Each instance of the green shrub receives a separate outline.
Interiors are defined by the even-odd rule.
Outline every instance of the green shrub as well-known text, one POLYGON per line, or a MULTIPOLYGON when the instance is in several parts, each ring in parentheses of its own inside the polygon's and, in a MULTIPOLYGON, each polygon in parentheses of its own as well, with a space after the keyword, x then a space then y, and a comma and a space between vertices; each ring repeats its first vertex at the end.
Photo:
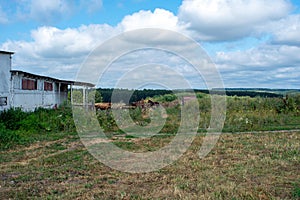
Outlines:
POLYGON ((99 123, 100 127, 106 132, 109 132, 118 131, 118 127, 115 120, 114 119, 111 110, 101 110, 97 112, 97 116, 99 123))
POLYGON ((0 149, 8 148, 17 144, 25 144, 30 143, 43 137, 47 134, 68 133, 72 133, 76 132, 76 128, 73 120, 72 111, 70 107, 61 107, 56 110, 53 110, 41 108, 36 109, 34 112, 24 112, 20 109, 12 109, 6 110, 0 113, 0 138, 1 144, 0 149))
POLYGON ((166 102, 171 102, 177 99, 177 96, 174 94, 166 94, 164 95, 155 96, 152 98, 156 101, 161 102, 159 103, 166 102))
POLYGON ((30 114, 27 113, 22 111, 21 108, 10 108, 12 109, 5 110, 0 113, 0 123, 3 123, 7 129, 13 130, 17 130, 20 129, 21 125, 21 123, 20 122, 30 114))
POLYGON ((20 136, 16 133, 15 132, 10 130, 5 127, 4 123, 0 123, 0 149, 4 149, 8 148, 14 143, 16 143, 20 141, 20 136))

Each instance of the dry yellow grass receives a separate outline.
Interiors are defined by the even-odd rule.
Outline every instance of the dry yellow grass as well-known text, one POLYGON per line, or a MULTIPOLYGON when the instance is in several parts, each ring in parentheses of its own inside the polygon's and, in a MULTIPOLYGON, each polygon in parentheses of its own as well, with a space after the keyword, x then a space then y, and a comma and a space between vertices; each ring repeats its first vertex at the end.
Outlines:
MULTIPOLYGON (((34 198, 42 199, 178 199, 299 199, 300 175, 299 166, 300 136, 300 131, 290 131, 288 132, 271 132, 236 134, 223 134, 214 149, 204 159, 200 160, 197 155, 203 136, 199 135, 185 154, 175 163, 156 172, 137 174, 124 173, 112 169, 100 163, 90 155, 79 139, 75 139, 71 137, 47 143, 43 142, 33 144, 29 147, 19 147, 13 150, 1 151, 0 186, 0 193, 1 199, 30 199, 34 198)), ((131 151, 147 151, 154 150, 168 142, 170 137, 142 140, 126 138, 115 139, 116 143, 121 147, 131 151)))

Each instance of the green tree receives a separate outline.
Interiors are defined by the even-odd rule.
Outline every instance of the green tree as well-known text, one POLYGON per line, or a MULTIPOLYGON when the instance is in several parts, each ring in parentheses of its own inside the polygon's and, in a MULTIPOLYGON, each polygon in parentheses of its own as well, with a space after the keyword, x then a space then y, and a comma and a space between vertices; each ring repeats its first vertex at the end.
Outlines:
POLYGON ((72 99, 74 103, 83 103, 83 95, 81 90, 73 90, 72 93, 72 99))
POLYGON ((91 90, 89 91, 88 92, 88 102, 91 103, 97 103, 102 102, 102 98, 101 94, 99 90, 91 90))

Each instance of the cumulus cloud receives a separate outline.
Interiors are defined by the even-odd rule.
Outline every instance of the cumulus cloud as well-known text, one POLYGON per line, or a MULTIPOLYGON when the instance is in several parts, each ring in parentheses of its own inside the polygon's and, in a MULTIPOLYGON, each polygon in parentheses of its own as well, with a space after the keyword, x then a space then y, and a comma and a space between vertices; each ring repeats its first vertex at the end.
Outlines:
POLYGON ((118 34, 118 30, 108 25, 83 25, 78 28, 59 29, 54 27, 45 26, 32 31, 31 34, 32 41, 6 41, 0 48, 2 49, 16 52, 13 63, 14 68, 28 71, 33 73, 37 73, 47 75, 52 75, 56 77, 73 78, 86 56, 99 44, 108 38, 112 37, 114 35, 118 34))
MULTIPOLYGON (((170 12, 162 9, 157 9, 153 12, 149 11, 141 11, 125 17, 118 25, 114 27, 107 25, 83 25, 77 28, 71 28, 61 29, 50 26, 43 26, 31 31, 31 41, 6 41, 1 47, 1 49, 18 52, 14 55, 14 67, 23 69, 27 71, 57 76, 71 77, 69 73, 74 74, 89 53, 102 42, 122 32, 142 28, 147 28, 151 27, 178 30, 178 21, 176 16, 170 12)), ((54 3, 51 7, 61 6, 61 11, 67 8, 62 4, 54 3)), ((170 37, 167 42, 175 43, 170 37)), ((138 37, 131 38, 134 43, 138 37)), ((147 37, 146 32, 144 37, 147 37)))
MULTIPOLYGON (((8 41, 1 46, 1 49, 15 51, 13 65, 14 69, 19 69, 34 73, 69 79, 74 79, 83 62, 92 50, 93 50, 104 41, 122 32, 121 26, 113 27, 106 25, 94 25, 84 26, 76 28, 59 29, 55 27, 45 26, 32 31, 31 34, 31 41, 8 41)), ((160 31, 153 34, 149 29, 145 31, 139 31, 135 34, 126 35, 117 40, 118 43, 112 43, 111 49, 106 47, 100 55, 104 55, 105 59, 110 58, 110 51, 114 52, 119 50, 127 52, 127 49, 141 49, 137 47, 161 46, 162 49, 167 49, 172 47, 173 51, 183 52, 187 57, 191 53, 197 53, 193 51, 187 51, 192 47, 185 37, 174 39, 174 37, 165 31, 160 31), (159 44, 155 41, 159 39, 159 44)), ((137 52, 133 52, 133 55, 120 60, 111 68, 113 73, 109 77, 108 84, 113 77, 116 82, 119 74, 121 76, 123 71, 130 70, 128 67, 133 67, 149 63, 165 64, 176 70, 180 73, 195 79, 195 71, 189 71, 190 67, 179 57, 163 51, 142 51, 137 52)), ((101 65, 101 57, 98 63, 99 57, 94 68, 94 73, 90 75, 91 69, 88 73, 89 75, 88 80, 91 81, 94 76, 101 65)), ((198 86, 199 84, 199 77, 196 77, 198 86)), ((164 74, 161 78, 165 78, 167 74, 164 74)))
MULTIPOLYGON (((75 77, 78 69, 88 54, 102 42, 122 32, 143 28, 159 28, 172 30, 189 35, 197 39, 208 41, 230 41, 261 33, 266 33, 271 36, 270 40, 259 46, 248 49, 231 52, 214 49, 219 51, 214 59, 223 76, 226 87, 284 87, 299 88, 300 66, 300 35, 300 15, 288 15, 292 7, 286 0, 276 0, 272 1, 266 0, 184 0, 179 10, 178 16, 169 11, 162 9, 156 9, 152 11, 143 10, 124 17, 122 21, 115 27, 107 25, 83 25, 77 28, 60 29, 52 26, 43 26, 31 31, 31 41, 7 41, 0 48, 4 50, 15 51, 13 63, 15 69, 20 69, 34 73, 49 75, 54 77, 71 79, 75 77)), ((144 56, 142 51, 130 60, 126 58, 117 63, 119 67, 112 70, 110 78, 116 76, 122 72, 120 67, 135 65, 134 59, 144 62, 151 63, 168 64, 180 72, 184 72, 192 80, 197 80, 200 76, 194 76, 189 72, 186 64, 178 61, 176 57, 169 54, 158 54, 154 52, 144 56)), ((46 21, 53 19, 54 15, 59 17, 66 13, 72 13, 75 5, 74 1, 60 0, 46 1, 36 0, 38 1, 24 0, 22 2, 30 2, 30 8, 28 12, 32 17, 39 17, 39 12, 44 15, 39 19, 46 21)), ((149 37, 146 32, 141 36, 126 38, 129 42, 145 42, 149 37)), ((171 45, 175 48, 184 49, 180 41, 175 41, 167 37, 164 45, 171 45)), ((96 9, 101 8, 103 2, 99 0, 94 0, 96 9)), ((94 5, 80 1, 81 9, 94 5)), ((0 24, 2 14, 0 8, 0 24)), ((93 8, 87 12, 94 12, 93 8)), ((158 34, 157 37, 166 37, 158 34)))
POLYGON ((295 45, 300 46, 300 15, 293 15, 274 23, 273 23, 274 35, 273 42, 277 44, 282 44, 295 45))
POLYGON ((125 16, 119 25, 125 31, 137 29, 142 28, 159 28, 172 30, 177 31, 182 31, 184 27, 180 27, 177 16, 175 16, 172 12, 162 9, 155 9, 154 12, 142 10, 131 15, 129 15, 125 16))
POLYGON ((286 87, 293 88, 299 88, 300 86, 299 82, 300 72, 300 59, 298 55, 300 54, 300 47, 284 45, 275 45, 265 44, 258 47, 243 51, 229 52, 218 52, 215 60, 218 67, 223 75, 225 82, 230 83, 235 82, 236 86, 238 80, 244 80, 244 86, 249 86, 257 85, 269 87, 286 88, 286 87))
POLYGON ((76 56, 80 55, 85 54, 95 47, 97 44, 115 33, 116 33, 116 29, 108 25, 83 25, 78 28, 74 28, 60 29, 53 27, 41 27, 36 30, 33 30, 31 35, 34 41, 36 51, 43 57, 63 57, 76 56))
POLYGON ((184 0, 179 10, 179 20, 189 25, 189 29, 193 30, 200 39, 207 40, 231 40, 238 39, 242 37, 248 36, 254 33, 256 28, 268 22, 269 21, 278 20, 288 15, 292 8, 292 6, 288 1, 284 0, 220 0, 184 0))
MULTIPOLYGON (((199 46, 189 39, 171 31, 147 29, 140 29, 133 32, 127 32, 114 39, 109 41, 92 52, 85 66, 84 70, 80 72, 80 80, 97 82, 103 71, 109 74, 104 77, 110 77, 104 81, 106 82, 117 81, 124 72, 129 72, 130 70, 137 71, 135 67, 147 64, 162 65, 166 65, 182 74, 184 76, 194 76, 197 74, 197 70, 187 70, 188 69, 187 61, 183 62, 186 59, 195 66, 199 66, 207 76, 206 78, 211 80, 214 70, 210 68, 210 64, 206 55, 203 51, 199 50, 199 46), (106 68, 114 59, 119 59, 108 68, 106 68), (178 56, 182 56, 182 58, 178 60, 178 56), (124 58, 123 55, 127 55, 124 58)), ((157 82, 161 81, 167 77, 170 78, 167 73, 161 74, 160 71, 152 70, 155 74, 157 82)), ((143 72, 140 77, 147 76, 151 76, 147 72, 143 72)), ((199 86, 199 76, 196 77, 198 88, 199 86)), ((192 78, 191 82, 195 83, 195 77, 192 78)))

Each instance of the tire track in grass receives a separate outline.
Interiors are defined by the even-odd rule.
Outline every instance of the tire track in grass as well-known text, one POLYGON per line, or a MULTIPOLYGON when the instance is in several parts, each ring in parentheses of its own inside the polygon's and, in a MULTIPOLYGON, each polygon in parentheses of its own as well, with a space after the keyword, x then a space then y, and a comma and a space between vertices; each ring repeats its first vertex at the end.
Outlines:
MULTIPOLYGON (((43 142, 38 142, 33 144, 28 147, 23 148, 15 150, 9 151, 6 153, 11 153, 23 151, 29 151, 33 150, 34 151, 30 153, 33 154, 39 149, 42 148, 42 151, 37 153, 38 155, 35 157, 28 159, 24 159, 20 161, 16 161, 4 163, 2 163, 0 169, 4 169, 13 166, 19 165, 24 166, 29 164, 34 161, 51 157, 71 151, 76 150, 85 149, 84 145, 82 144, 80 140, 77 140, 73 142, 68 142, 68 140, 75 138, 73 137, 69 137, 62 139, 53 141, 43 142), (51 153, 45 155, 45 150, 43 150, 47 147, 50 147, 55 144, 66 144, 64 145, 68 148, 67 149, 61 150, 57 150, 57 152, 51 153)), ((295 133, 299 132, 300 134, 300 129, 296 129, 292 130, 286 130, 264 131, 255 131, 239 132, 235 132, 221 133, 224 134, 254 134, 275 133, 295 133)), ((94 138, 96 139, 92 141, 87 145, 95 145, 97 144, 111 142, 120 140, 120 138, 111 140, 104 139, 98 138, 94 138)), ((126 141, 137 142, 141 139, 138 138, 126 138, 126 141)), ((168 134, 158 134, 161 136, 171 136, 168 134)), ((121 140, 122 142, 122 137, 121 140)))
MULTIPOLYGON (((17 165, 23 166, 28 165, 32 162, 43 159, 51 157, 68 152, 70 151, 84 149, 84 147, 81 142, 82 141, 74 141, 76 142, 71 142, 67 144, 66 145, 67 149, 61 150, 59 150, 56 152, 44 155, 43 152, 45 153, 45 151, 42 151, 38 156, 28 159, 24 159, 20 161, 16 161, 4 163, 2 163, 0 169, 11 168, 9 167, 15 166, 19 166, 17 165)), ((58 140, 54 142, 48 142, 47 145, 37 144, 32 145, 35 147, 27 147, 26 149, 35 149, 49 147, 54 144, 60 144, 67 141, 67 139, 65 140, 58 140)), ((20 149, 23 151, 25 149, 20 149)))

